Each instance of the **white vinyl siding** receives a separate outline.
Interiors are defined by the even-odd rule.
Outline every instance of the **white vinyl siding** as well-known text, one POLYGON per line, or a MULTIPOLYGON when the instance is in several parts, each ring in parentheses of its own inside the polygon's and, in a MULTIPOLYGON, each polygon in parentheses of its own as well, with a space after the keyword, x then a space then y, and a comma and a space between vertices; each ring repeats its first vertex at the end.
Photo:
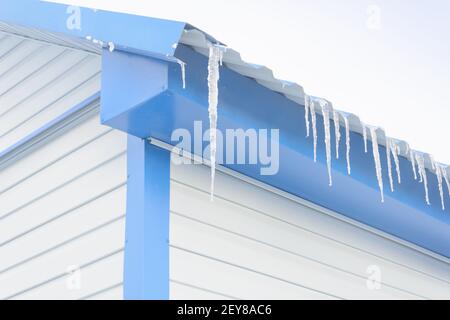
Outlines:
POLYGON ((88 119, 38 148, 0 171, 0 299, 62 299, 99 298, 118 299, 122 298, 123 273, 123 251, 125 238, 126 182, 126 135, 99 124, 99 118, 97 114, 88 119), (67 271, 75 266, 81 268, 81 285, 79 289, 68 286, 70 277, 67 271))
POLYGON ((217 173, 214 202, 209 200, 209 168, 202 165, 177 165, 171 164, 171 194, 170 257, 171 299, 204 298, 277 299, 450 299, 450 268, 447 263, 369 231, 344 220, 314 209, 302 200, 285 196, 221 172, 217 173), (381 290, 369 290, 366 284, 368 266, 377 266, 381 272, 381 290))
POLYGON ((101 58, 97 55, 61 46, 51 45, 38 41, 0 32, 0 152, 11 146, 86 99, 100 90, 100 78, 101 58))

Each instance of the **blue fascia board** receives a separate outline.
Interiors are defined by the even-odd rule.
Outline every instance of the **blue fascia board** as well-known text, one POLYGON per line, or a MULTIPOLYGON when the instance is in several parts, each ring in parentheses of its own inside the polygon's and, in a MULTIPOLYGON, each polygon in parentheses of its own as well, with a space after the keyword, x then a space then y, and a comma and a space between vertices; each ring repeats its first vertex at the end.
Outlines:
MULTIPOLYGON (((269 89, 223 66, 220 71, 218 130, 242 128, 280 129, 280 168, 278 174, 271 176, 260 176, 261 165, 224 165, 231 169, 360 222, 441 255, 450 259, 450 201, 446 198, 446 211, 441 211, 439 194, 435 174, 428 172, 431 207, 425 204, 423 185, 414 180, 410 164, 407 159, 401 158, 402 185, 397 185, 394 193, 389 192, 385 147, 379 146, 382 163, 386 203, 381 203, 370 142, 368 153, 364 153, 363 137, 351 131, 351 176, 347 175, 344 138, 340 145, 341 155, 339 160, 333 159, 333 186, 329 188, 325 155, 323 121, 321 115, 317 117, 318 138, 317 163, 313 161, 313 137, 307 138, 304 119, 304 107, 269 89)), ((123 83, 133 83, 143 81, 146 85, 160 90, 148 90, 148 97, 139 92, 122 90, 119 82, 111 82, 112 86, 102 86, 102 119, 105 124, 142 138, 152 137, 171 144, 177 144, 170 139, 173 130, 179 128, 188 129, 194 137, 194 121, 202 121, 204 131, 209 126, 208 113, 207 58, 184 45, 179 45, 174 56, 186 62, 186 90, 182 89, 180 67, 175 63, 147 58, 127 56, 128 59, 135 59, 136 63, 132 69, 113 63, 107 77, 119 77, 123 83), (107 101, 120 101, 121 111, 114 107, 111 114, 107 101), (149 73, 152 69, 159 72, 149 73)), ((113 57, 124 53, 112 52, 107 59, 120 61, 113 57)), ((195 151, 192 144, 190 152, 195 151)))
POLYGON ((94 9, 78 7, 62 4, 52 3, 35 0, 0 0, 0 21, 53 33, 63 36, 85 40, 87 36, 107 43, 110 42, 114 43, 116 49, 146 55, 153 55, 162 57, 173 55, 177 44, 186 25, 183 21, 181 22, 112 12, 94 9), (79 23, 70 23, 75 14, 79 19, 79 23))
MULTIPOLYGON (((102 57, 102 88, 108 88, 101 93, 101 104, 108 107, 102 108, 101 117, 101 122, 108 125, 108 120, 113 119, 127 110, 129 106, 138 106, 146 101, 150 98, 154 97, 167 89, 168 77, 168 62, 164 60, 154 59, 149 59, 148 57, 120 51, 109 52, 108 50, 104 50, 102 57), (111 94, 111 89, 117 92, 111 94)), ((131 133, 133 128, 127 127, 122 130, 131 133)))

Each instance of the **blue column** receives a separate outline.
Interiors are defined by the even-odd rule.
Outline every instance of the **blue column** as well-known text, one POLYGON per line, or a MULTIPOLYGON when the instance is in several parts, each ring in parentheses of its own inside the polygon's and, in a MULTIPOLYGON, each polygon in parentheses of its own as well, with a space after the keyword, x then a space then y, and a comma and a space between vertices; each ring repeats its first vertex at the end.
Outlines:
POLYGON ((127 197, 126 230, 125 258, 124 269, 124 299, 153 299, 160 300, 169 298, 169 223, 170 181, 170 152, 150 144, 148 141, 129 135, 128 140, 128 157, 127 162, 128 174, 127 197))

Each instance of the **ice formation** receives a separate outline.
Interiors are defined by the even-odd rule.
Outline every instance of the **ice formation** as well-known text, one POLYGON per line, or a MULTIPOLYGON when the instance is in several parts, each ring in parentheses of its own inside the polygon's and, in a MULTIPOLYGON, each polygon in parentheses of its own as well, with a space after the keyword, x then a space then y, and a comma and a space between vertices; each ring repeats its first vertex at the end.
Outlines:
POLYGON ((214 189, 216 165, 217 139, 217 132, 216 134, 218 113, 217 111, 218 101, 218 82, 220 77, 219 68, 219 62, 221 61, 223 53, 222 49, 218 46, 214 45, 210 45, 209 49, 208 72, 208 79, 207 77, 209 91, 208 96, 208 101, 209 105, 208 107, 210 126, 210 154, 211 176, 211 187, 210 191, 211 201, 213 200, 214 194, 214 189))
POLYGON ((305 115, 306 133, 306 137, 309 137, 310 131, 309 114, 310 110, 311 98, 307 95, 305 94, 304 98, 305 102, 304 104, 305 106, 305 115))
POLYGON ((335 132, 336 153, 336 159, 339 159, 339 145, 341 136, 340 131, 339 113, 335 110, 334 109, 333 116, 335 132))
POLYGON ((375 165, 377 179, 381 194, 381 201, 384 202, 384 195, 383 186, 382 175, 381 164, 378 145, 376 129, 376 127, 370 127, 370 130, 372 142, 372 146, 375 165))
POLYGON ((113 52, 115 49, 115 44, 112 42, 108 42, 108 46, 109 52, 113 52))
POLYGON ((363 136, 364 144, 364 148, 366 154, 368 152, 367 143, 367 128, 364 122, 360 120, 360 123, 362 127, 363 136))
POLYGON ((388 174, 390 185, 391 192, 394 192, 394 187, 392 173, 391 153, 391 142, 390 138, 386 137, 386 154, 387 160, 388 174))
POLYGON ((428 184, 425 166, 424 163, 424 157, 418 154, 416 154, 416 161, 418 165, 419 174, 421 179, 421 181, 423 181, 425 192, 425 199, 427 204, 430 205, 428 190, 428 184))
POLYGON ((435 171, 437 177, 439 193, 440 194, 441 204, 442 210, 445 210, 444 198, 443 185, 443 168, 438 164, 434 163, 435 171))
POLYGON ((325 140, 326 152, 326 157, 327 165, 329 180, 329 186, 332 186, 331 162, 331 144, 330 123, 329 106, 327 101, 326 101, 322 99, 318 101, 320 105, 322 110, 324 125, 325 140))
POLYGON ((182 86, 184 90, 186 87, 186 63, 179 59, 177 59, 177 63, 178 63, 180 67, 182 82, 182 86))
POLYGON ((411 149, 409 150, 410 158, 411 163, 414 176, 414 179, 417 180, 417 174, 416 170, 415 161, 414 151, 411 149))
POLYGON ((449 196, 450 196, 450 178, 449 178, 447 170, 443 167, 442 166, 443 176, 446 183, 449 196))
MULTIPOLYGON (((332 157, 330 120, 334 121, 334 125, 336 152, 336 159, 339 159, 339 148, 342 135, 340 131, 340 115, 343 119, 345 127, 346 160, 348 176, 351 172, 350 151, 351 147, 350 138, 350 125, 356 125, 350 122, 349 114, 333 110, 330 103, 323 99, 311 97, 305 94, 304 97, 306 137, 309 137, 312 129, 314 153, 314 162, 317 162, 317 148, 318 138, 317 127, 316 102, 320 105, 324 123, 324 139, 329 183, 332 187, 332 157)), ((396 174, 398 183, 401 184, 400 155, 410 159, 414 178, 424 184, 426 204, 430 205, 427 174, 427 168, 436 174, 442 209, 445 210, 445 197, 444 182, 448 190, 448 194, 450 197, 450 174, 446 168, 432 159, 430 167, 427 159, 426 169, 424 155, 413 150, 406 143, 406 149, 394 139, 386 137, 386 152, 390 189, 394 193, 393 165, 395 165, 396 174)), ((219 69, 223 62, 223 55, 226 48, 220 45, 209 44, 208 74, 208 107, 210 126, 210 151, 211 173, 211 200, 214 196, 214 184, 216 167, 217 137, 217 123, 218 115, 217 111, 218 103, 218 93, 219 69)), ((364 144, 364 153, 368 153, 368 137, 370 133, 376 175, 381 197, 381 202, 385 202, 382 167, 377 134, 377 127, 367 125, 360 119, 361 131, 364 144)), ((177 61, 180 66, 183 85, 183 89, 186 88, 185 62, 177 61)), ((87 39, 94 43, 102 45, 101 41, 88 36, 87 39)), ((281 85, 284 89, 290 84, 282 81, 281 85)), ((114 44, 107 43, 110 50, 114 50, 114 44)))
POLYGON ((401 175, 400 170, 399 155, 400 151, 398 145, 394 142, 391 140, 390 139, 390 144, 391 152, 393 156, 395 164, 397 175, 397 179, 399 184, 401 184, 401 175))
POLYGON ((347 117, 345 115, 344 118, 346 138, 346 151, 347 169, 348 175, 352 174, 351 173, 350 158, 350 135, 349 122, 347 117))
POLYGON ((314 152, 314 162, 318 161, 317 160, 317 130, 316 121, 315 104, 313 100, 311 98, 310 101, 310 108, 312 127, 313 136, 314 152))

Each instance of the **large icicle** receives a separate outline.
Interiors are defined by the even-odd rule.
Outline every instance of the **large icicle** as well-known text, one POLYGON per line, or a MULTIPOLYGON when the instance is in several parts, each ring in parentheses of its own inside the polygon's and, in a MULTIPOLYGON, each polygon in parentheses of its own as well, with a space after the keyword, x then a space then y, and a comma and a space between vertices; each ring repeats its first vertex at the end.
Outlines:
POLYGON ((326 157, 327 165, 329 180, 329 186, 332 186, 331 162, 331 144, 330 123, 329 106, 328 102, 322 99, 318 101, 320 105, 322 110, 324 125, 325 140, 326 152, 326 157))
POLYGON ((394 192, 394 187, 392 173, 391 154, 391 142, 390 138, 386 137, 386 154, 387 160, 388 174, 390 185, 391 192, 394 192))
POLYGON ((441 200, 441 204, 442 210, 445 210, 444 198, 443 185, 443 168, 437 163, 435 163, 435 170, 438 182, 438 187, 441 200))
POLYGON ((410 158, 411 163, 414 176, 414 179, 417 180, 417 174, 416 170, 415 161, 414 151, 411 149, 409 150, 410 158))
POLYGON ((345 129, 346 137, 346 151, 347 169, 348 175, 352 174, 351 173, 350 156, 350 135, 349 122, 347 116, 344 116, 345 129))
POLYGON ((367 141, 367 128, 365 124, 361 119, 360 122, 360 123, 362 127, 363 136, 364 146, 364 150, 366 154, 368 152, 367 141))
POLYGON ((399 184, 401 184, 401 177, 399 159, 399 153, 400 151, 398 145, 391 140, 390 142, 390 146, 392 154, 394 159, 397 175, 397 179, 399 184))
POLYGON ((304 98, 305 100, 305 104, 304 102, 305 108, 305 115, 306 133, 306 137, 309 137, 310 133, 309 113, 310 111, 311 98, 307 95, 305 94, 304 98))
POLYGON ((209 49, 208 72, 208 87, 209 91, 208 96, 208 101, 209 105, 208 107, 210 126, 210 152, 211 174, 211 186, 210 191, 211 201, 213 200, 214 194, 215 173, 216 167, 217 137, 217 122, 218 114, 217 110, 218 100, 218 82, 220 77, 219 70, 219 63, 221 59, 223 52, 220 47, 214 45, 210 45, 209 49))
POLYGON ((383 188, 382 173, 381 164, 378 145, 376 129, 375 127, 370 127, 370 130, 372 142, 372 146, 375 165, 377 179, 381 194, 381 201, 384 202, 384 195, 383 188))
POLYGON ((430 205, 428 190, 428 185, 426 171, 424 163, 424 158, 418 154, 416 154, 416 161, 418 165, 419 174, 424 184, 425 194, 425 199, 427 204, 430 205))
POLYGON ((312 126, 313 138, 314 152, 314 162, 318 161, 317 160, 317 128, 316 121, 315 104, 313 100, 311 98, 310 100, 310 106, 311 118, 312 126))
POLYGON ((340 131, 339 113, 335 110, 334 109, 333 116, 335 132, 336 153, 336 159, 339 159, 339 145, 341 136, 340 131))

